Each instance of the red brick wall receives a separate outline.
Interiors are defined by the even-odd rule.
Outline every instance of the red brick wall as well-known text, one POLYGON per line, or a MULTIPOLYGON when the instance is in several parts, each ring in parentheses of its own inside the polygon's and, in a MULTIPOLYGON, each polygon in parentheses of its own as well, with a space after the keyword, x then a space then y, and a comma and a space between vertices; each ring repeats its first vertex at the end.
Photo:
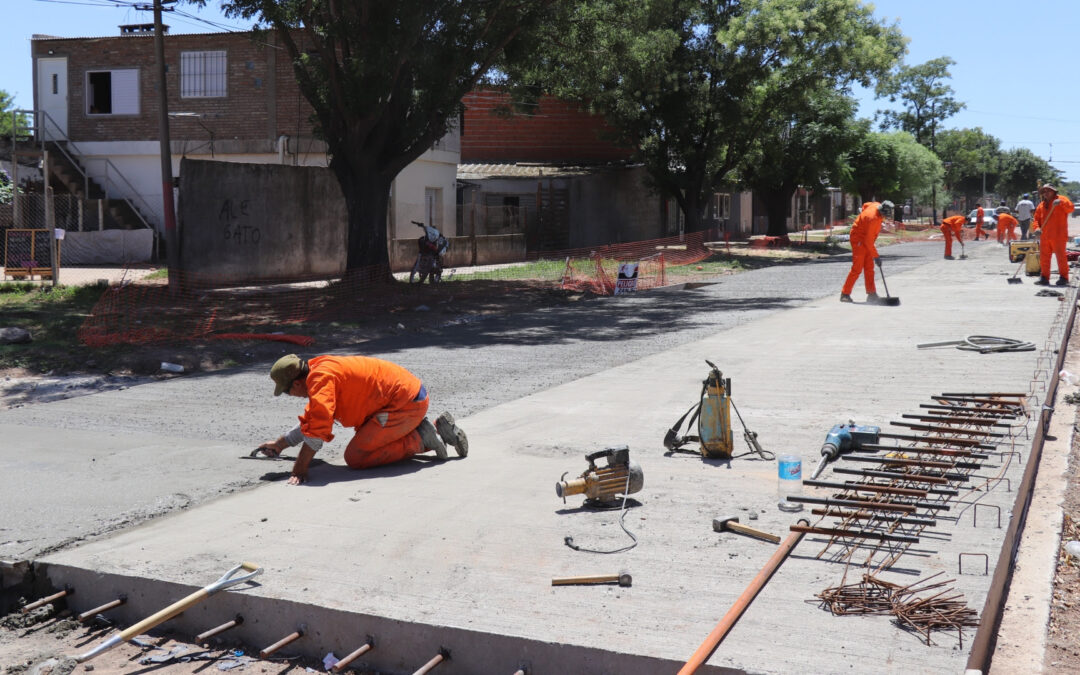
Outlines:
POLYGON ((601 139, 601 134, 608 128, 603 119, 581 110, 574 104, 549 97, 542 97, 536 115, 515 114, 508 118, 495 114, 496 107, 508 105, 508 95, 492 91, 475 91, 464 97, 465 110, 464 129, 461 140, 461 163, 468 163, 516 161, 561 163, 572 162, 596 162, 626 160, 632 155, 632 151, 601 139))
MULTIPOLYGON (((299 93, 287 51, 273 46, 274 37, 270 34, 226 33, 166 36, 165 51, 170 112, 188 112, 202 114, 201 119, 170 118, 171 140, 208 141, 212 130, 215 142, 240 141, 272 141, 283 135, 309 137, 311 108, 299 93), (226 96, 218 98, 180 98, 180 51, 226 50, 227 75, 226 96)), ((158 139, 158 114, 157 75, 153 37, 148 34, 99 38, 36 39, 32 42, 34 57, 64 56, 68 57, 69 137, 74 141, 142 141, 158 139), (86 71, 139 68, 140 110, 139 115, 91 116, 87 114, 86 91, 86 71)))

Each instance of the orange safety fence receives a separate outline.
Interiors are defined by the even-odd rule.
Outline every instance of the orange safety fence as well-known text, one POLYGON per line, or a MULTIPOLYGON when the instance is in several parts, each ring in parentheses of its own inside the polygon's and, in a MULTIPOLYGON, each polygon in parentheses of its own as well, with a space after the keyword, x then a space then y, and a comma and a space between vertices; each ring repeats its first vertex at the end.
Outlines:
MULTIPOLYGON (((427 285, 406 283, 409 272, 394 274, 384 268, 358 270, 339 278, 251 278, 238 282, 206 274, 178 273, 173 287, 162 277, 123 282, 106 289, 78 331, 79 340, 88 346, 165 343, 193 340, 270 340, 309 345, 308 324, 323 322, 362 323, 375 317, 398 311, 404 306, 427 303, 432 297, 427 285)), ((448 287, 447 294, 462 298, 494 293, 515 293, 524 288, 559 288, 611 296, 619 289, 640 291, 717 275, 724 261, 710 258, 730 250, 730 241, 716 229, 671 237, 552 252, 532 252, 524 262, 445 269, 440 286, 448 287), (622 271, 631 273, 636 262, 636 278, 620 278, 620 264, 632 263, 622 271)), ((793 248, 803 245, 796 234, 790 243, 793 248)))

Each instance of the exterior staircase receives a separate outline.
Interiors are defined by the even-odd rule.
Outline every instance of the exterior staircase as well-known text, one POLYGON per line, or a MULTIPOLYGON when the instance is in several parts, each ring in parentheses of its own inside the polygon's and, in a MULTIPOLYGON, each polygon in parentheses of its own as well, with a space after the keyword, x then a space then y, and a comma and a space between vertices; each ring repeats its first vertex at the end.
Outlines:
POLYGON ((76 155, 72 153, 55 141, 45 142, 45 148, 49 154, 48 168, 50 173, 49 180, 54 189, 61 188, 65 192, 76 196, 85 202, 104 200, 104 221, 101 225, 101 229, 125 229, 130 230, 150 227, 144 214, 140 212, 130 200, 110 196, 106 189, 99 184, 97 180, 89 176, 76 155))

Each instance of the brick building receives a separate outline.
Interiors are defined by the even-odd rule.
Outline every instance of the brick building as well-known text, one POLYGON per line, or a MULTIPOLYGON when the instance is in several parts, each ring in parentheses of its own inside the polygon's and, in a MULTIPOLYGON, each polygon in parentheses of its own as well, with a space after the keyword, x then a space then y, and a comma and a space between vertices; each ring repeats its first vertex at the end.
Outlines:
MULTIPOLYGON (((524 233, 528 250, 556 250, 672 236, 683 232, 683 216, 673 199, 660 197, 650 186, 645 168, 633 161, 634 150, 618 143, 608 123, 573 103, 543 96, 531 112, 512 109, 509 97, 500 91, 474 91, 465 97, 461 141, 461 163, 458 173, 462 231, 480 234, 524 233)), ((749 193, 717 192, 706 215, 714 227, 748 234, 751 226, 749 193)))
MULTIPOLYGON (((36 34, 31 42, 34 82, 35 132, 39 138, 59 144, 103 190, 126 198, 154 228, 160 229, 163 221, 158 123, 159 111, 153 35, 137 32, 108 37, 61 38, 36 34)), ((178 176, 180 160, 185 157, 237 162, 327 166, 326 144, 312 135, 311 108, 298 89, 289 56, 272 32, 165 35, 165 54, 173 172, 178 176)), ((424 221, 453 232, 455 173, 459 157, 458 137, 454 131, 401 172, 393 184, 388 238, 416 237, 410 220, 424 221)), ((70 189, 79 190, 80 179, 70 189)))

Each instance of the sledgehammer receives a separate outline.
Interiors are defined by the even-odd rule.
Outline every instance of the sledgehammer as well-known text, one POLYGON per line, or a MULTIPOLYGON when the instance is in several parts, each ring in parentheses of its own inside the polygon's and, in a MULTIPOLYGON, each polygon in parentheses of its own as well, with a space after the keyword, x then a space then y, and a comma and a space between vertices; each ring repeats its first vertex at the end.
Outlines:
POLYGON ((632 584, 632 578, 629 572, 625 570, 621 570, 617 575, 603 575, 583 576, 552 578, 551 586, 568 585, 597 584, 616 583, 622 587, 630 587, 632 584))
POLYGON ((717 532, 732 531, 772 543, 779 544, 781 540, 779 536, 768 533, 739 523, 739 517, 725 517, 713 519, 713 530, 717 532))

